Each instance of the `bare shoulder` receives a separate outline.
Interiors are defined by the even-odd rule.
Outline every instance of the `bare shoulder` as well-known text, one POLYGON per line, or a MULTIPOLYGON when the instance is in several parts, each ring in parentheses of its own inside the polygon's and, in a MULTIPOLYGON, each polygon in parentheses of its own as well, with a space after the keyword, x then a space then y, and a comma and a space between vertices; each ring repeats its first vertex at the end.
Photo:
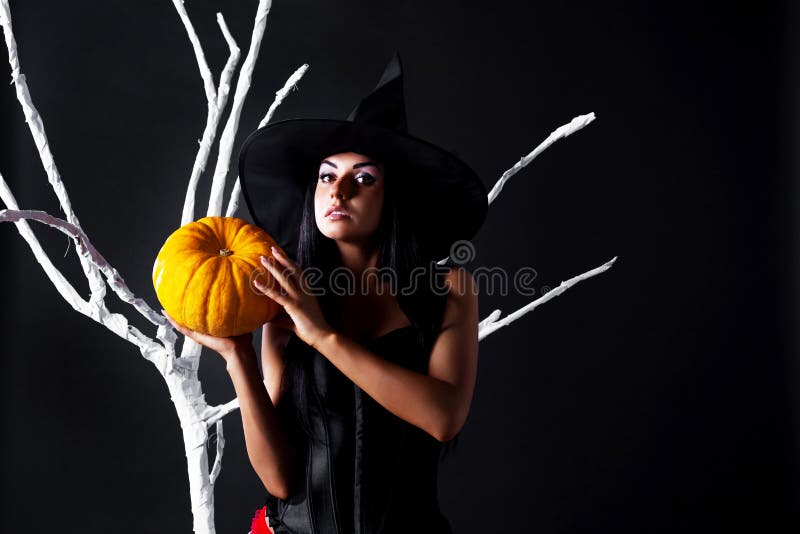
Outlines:
POLYGON ((457 298, 477 298, 477 294, 475 280, 471 273, 461 266, 449 267, 449 271, 445 276, 445 282, 448 287, 448 295, 457 298))
POLYGON ((447 328, 459 324, 469 324, 477 319, 478 307, 478 298, 475 280, 471 273, 461 266, 451 268, 445 276, 445 283, 448 290, 442 327, 447 328))

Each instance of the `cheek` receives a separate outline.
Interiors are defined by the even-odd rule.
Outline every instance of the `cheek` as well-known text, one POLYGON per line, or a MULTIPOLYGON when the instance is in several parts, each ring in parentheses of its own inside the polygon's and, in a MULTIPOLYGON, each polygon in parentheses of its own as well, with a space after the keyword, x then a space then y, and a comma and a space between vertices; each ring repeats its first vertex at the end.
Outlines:
POLYGON ((317 188, 315 192, 314 204, 315 216, 317 220, 321 219, 325 209, 326 209, 325 199, 325 195, 321 193, 320 188, 317 188))
POLYGON ((383 207, 384 195, 382 189, 381 191, 377 191, 369 198, 370 214, 370 218, 377 224, 380 220, 383 207))

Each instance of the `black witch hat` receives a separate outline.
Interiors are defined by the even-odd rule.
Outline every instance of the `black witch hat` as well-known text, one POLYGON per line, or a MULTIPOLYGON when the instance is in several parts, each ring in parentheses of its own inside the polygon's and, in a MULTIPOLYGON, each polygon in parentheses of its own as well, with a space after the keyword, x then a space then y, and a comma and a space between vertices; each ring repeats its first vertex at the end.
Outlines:
POLYGON ((420 245, 423 256, 428 259, 440 259, 449 255, 449 248, 455 241, 472 238, 485 220, 488 209, 487 191, 479 176, 460 158, 437 146, 407 133, 402 66, 399 54, 395 52, 376 87, 355 107, 346 120, 315 118, 296 118, 271 123, 253 132, 244 142, 239 155, 239 176, 244 198, 254 222, 272 236, 292 258, 296 258, 304 196, 309 180, 316 179, 320 163, 329 155, 344 152, 356 152, 385 163, 387 169, 402 169, 402 176, 397 180, 401 193, 399 202, 413 202, 413 216, 409 222, 420 245))

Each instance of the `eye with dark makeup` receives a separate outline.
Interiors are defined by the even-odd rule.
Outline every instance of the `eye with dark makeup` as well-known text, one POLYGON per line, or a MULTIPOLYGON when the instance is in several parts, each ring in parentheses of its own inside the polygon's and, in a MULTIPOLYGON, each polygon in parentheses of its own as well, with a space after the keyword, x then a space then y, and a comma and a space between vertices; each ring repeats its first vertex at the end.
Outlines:
MULTIPOLYGON (((368 173, 362 172, 357 175, 356 178, 357 180, 363 178, 366 180, 359 183, 370 185, 376 181, 375 177, 368 173)), ((325 180, 329 177, 335 178, 335 175, 331 173, 321 173, 318 179, 324 183, 331 183, 325 180)))
POLYGON ((375 182, 376 181, 375 177, 368 173, 360 173, 360 174, 356 176, 356 179, 362 178, 362 177, 366 178, 366 181, 361 183, 371 184, 375 182))

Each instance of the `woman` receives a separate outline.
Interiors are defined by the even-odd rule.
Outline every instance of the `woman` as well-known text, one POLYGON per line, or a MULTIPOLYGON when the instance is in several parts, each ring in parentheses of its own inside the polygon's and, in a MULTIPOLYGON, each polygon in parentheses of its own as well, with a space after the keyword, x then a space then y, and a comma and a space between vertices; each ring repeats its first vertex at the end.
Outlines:
POLYGON ((462 268, 439 267, 434 261, 447 256, 451 242, 472 237, 487 215, 486 189, 472 170, 450 153, 406 134, 400 59, 396 53, 375 90, 360 103, 346 121, 295 119, 266 126, 247 138, 240 156, 240 175, 245 199, 254 221, 270 233, 288 254, 273 250, 274 258, 261 259, 275 284, 269 287, 254 278, 254 287, 283 306, 285 313, 263 327, 262 348, 263 385, 250 335, 227 339, 213 338, 175 326, 184 334, 223 355, 239 400, 249 458, 269 496, 253 522, 253 532, 351 533, 452 532, 438 507, 436 471, 441 445, 455 438, 467 418, 476 377, 478 304, 473 278, 462 268))

